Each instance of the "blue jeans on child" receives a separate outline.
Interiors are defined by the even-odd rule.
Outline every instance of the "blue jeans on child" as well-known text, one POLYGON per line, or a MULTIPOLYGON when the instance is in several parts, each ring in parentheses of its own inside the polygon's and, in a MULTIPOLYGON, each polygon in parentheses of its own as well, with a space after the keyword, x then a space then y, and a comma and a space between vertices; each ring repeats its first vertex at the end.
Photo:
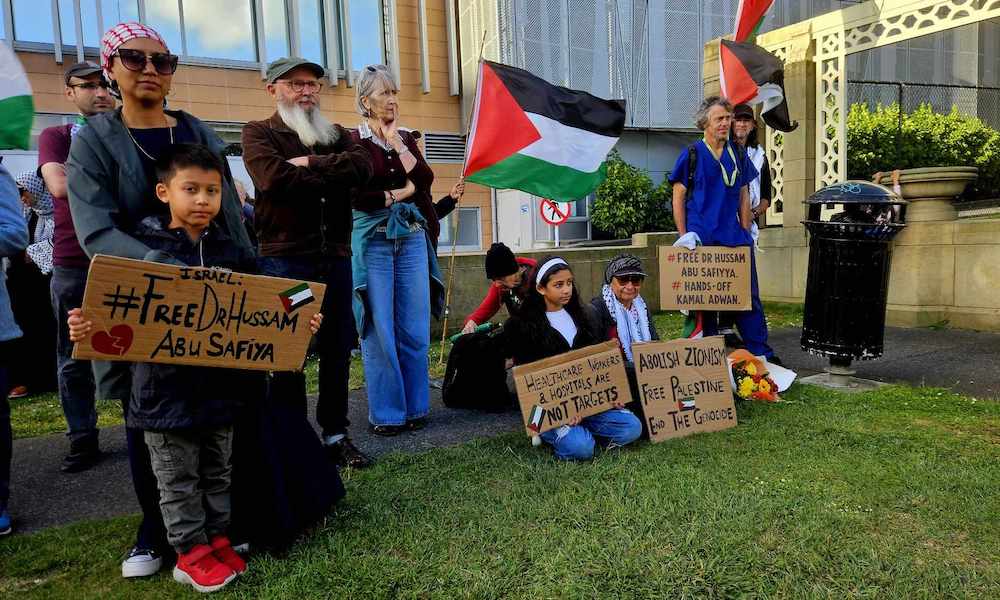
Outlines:
POLYGON ((585 418, 577 426, 553 429, 540 434, 541 439, 553 447, 557 458, 564 460, 587 460, 593 457, 595 445, 595 437, 618 446, 623 446, 633 442, 641 436, 642 425, 639 419, 627 409, 614 409, 585 418))
POLYGON ((408 421, 425 416, 429 410, 428 352, 430 341, 430 294, 426 237, 421 230, 397 240, 387 240, 384 233, 376 232, 369 242, 364 257, 367 264, 367 302, 371 317, 362 335, 361 346, 367 389, 370 423, 374 425, 401 425, 408 421))

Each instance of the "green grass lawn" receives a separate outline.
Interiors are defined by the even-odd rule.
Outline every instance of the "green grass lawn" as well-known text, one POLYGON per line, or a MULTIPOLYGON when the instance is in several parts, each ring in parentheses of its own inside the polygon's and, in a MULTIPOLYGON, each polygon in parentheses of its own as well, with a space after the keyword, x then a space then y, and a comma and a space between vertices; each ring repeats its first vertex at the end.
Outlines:
MULTIPOLYGON (((64 432, 66 428, 65 420, 56 393, 32 396, 12 401, 12 423, 15 439, 64 432)), ((764 304, 769 326, 773 328, 800 326, 802 321, 802 305, 769 302, 764 304)), ((654 315, 655 324, 663 340, 678 337, 682 331, 684 317, 678 312, 662 312, 654 315)), ((122 424, 123 420, 120 403, 116 401, 100 401, 97 406, 100 427, 122 424)), ((432 340, 429 356, 431 378, 443 378, 450 344, 446 342, 444 361, 440 361, 440 338, 432 340)), ((351 390, 364 388, 364 374, 360 356, 352 358, 349 384, 351 390)), ((315 394, 318 390, 318 362, 314 359, 309 359, 305 367, 308 393, 315 394)))
MULTIPOLYGON (((890 598, 995 597, 1000 586, 1000 405, 926 388, 891 387, 851 397, 800 384, 786 394, 786 403, 741 406, 736 429, 602 453, 592 463, 561 464, 516 433, 416 455, 391 455, 369 470, 349 473, 347 498, 327 520, 285 556, 253 556, 248 575, 220 596, 303 598, 465 598, 759 597, 890 598)), ((194 597, 166 574, 144 581, 123 581, 118 563, 133 534, 135 517, 82 524, 0 540, 0 598, 19 592, 28 597, 194 597)))

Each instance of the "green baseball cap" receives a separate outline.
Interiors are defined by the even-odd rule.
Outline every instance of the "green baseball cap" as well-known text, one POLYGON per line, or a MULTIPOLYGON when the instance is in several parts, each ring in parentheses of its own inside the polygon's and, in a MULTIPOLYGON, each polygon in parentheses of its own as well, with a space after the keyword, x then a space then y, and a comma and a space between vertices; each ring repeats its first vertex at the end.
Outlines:
POLYGON ((300 67, 306 68, 313 72, 317 78, 322 78, 326 76, 326 69, 320 65, 300 57, 283 57, 272 62, 268 65, 266 77, 268 83, 273 83, 284 75, 293 70, 300 67))

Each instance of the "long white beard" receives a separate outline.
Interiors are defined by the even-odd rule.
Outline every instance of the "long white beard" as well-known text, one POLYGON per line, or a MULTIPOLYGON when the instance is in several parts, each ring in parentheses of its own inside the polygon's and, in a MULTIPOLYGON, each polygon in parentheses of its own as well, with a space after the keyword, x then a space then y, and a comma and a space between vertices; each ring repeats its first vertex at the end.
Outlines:
POLYGON ((278 113, 286 125, 296 133, 304 144, 309 147, 317 145, 330 145, 336 142, 339 136, 337 129, 322 115, 318 108, 314 108, 308 111, 296 104, 288 106, 278 102, 277 107, 278 113))

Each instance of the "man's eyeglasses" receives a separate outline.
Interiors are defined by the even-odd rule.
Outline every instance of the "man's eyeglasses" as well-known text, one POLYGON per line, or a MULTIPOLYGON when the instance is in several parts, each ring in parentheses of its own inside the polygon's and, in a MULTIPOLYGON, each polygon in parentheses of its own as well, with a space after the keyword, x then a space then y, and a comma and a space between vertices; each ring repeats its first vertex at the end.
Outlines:
POLYGON ((288 85, 294 92, 299 93, 307 90, 310 93, 317 93, 322 90, 323 84, 317 80, 290 80, 282 79, 277 81, 279 81, 288 85))
POLYGON ((101 81, 81 83, 82 84, 69 84, 68 87, 81 89, 91 91, 95 91, 100 88, 107 90, 110 87, 108 81, 101 80, 101 81))
POLYGON ((621 285, 625 285, 629 283, 633 284, 635 286, 639 286, 644 282, 644 277, 640 275, 623 275, 621 276, 615 276, 621 285))
POLYGON ((138 72, 143 70, 148 62, 151 62, 157 73, 161 75, 171 75, 176 71, 178 63, 178 56, 173 54, 156 52, 148 55, 144 52, 140 50, 119 48, 115 54, 119 57, 123 66, 129 70, 138 72))

